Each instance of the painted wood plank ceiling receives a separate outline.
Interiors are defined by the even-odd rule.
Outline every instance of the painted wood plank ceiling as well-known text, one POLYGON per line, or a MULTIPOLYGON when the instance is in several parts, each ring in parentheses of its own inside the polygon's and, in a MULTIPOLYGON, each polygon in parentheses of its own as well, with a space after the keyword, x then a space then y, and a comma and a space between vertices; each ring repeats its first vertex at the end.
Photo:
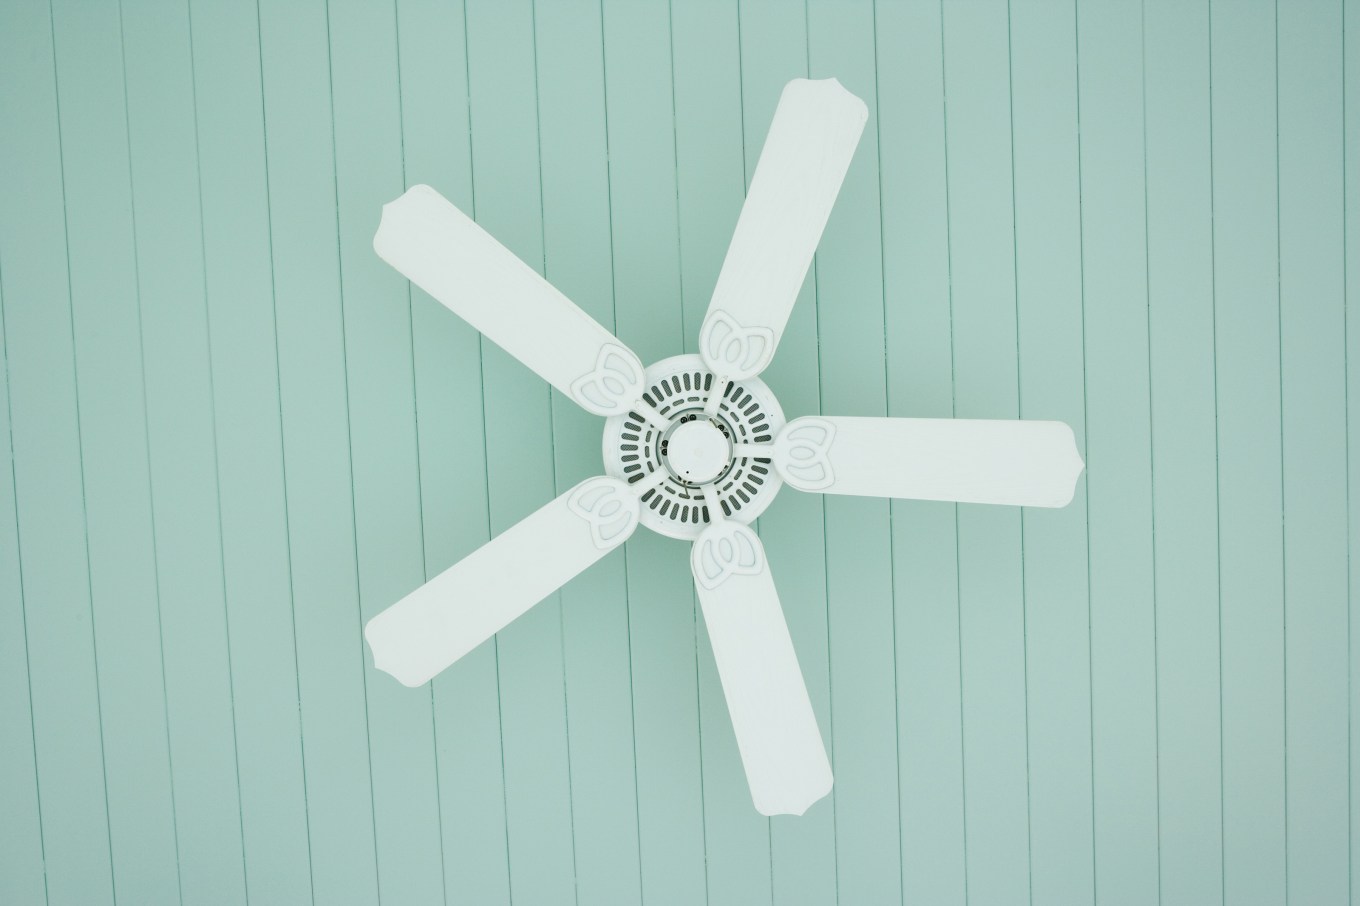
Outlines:
POLYGON ((0 18, 0 903, 941 904, 1340 903, 1350 901, 1355 799, 1351 522, 1360 502, 1348 351, 1360 346, 1348 294, 1360 266, 1360 8, 1353 0, 794 0, 5 0, 0 18), (382 204, 417 182, 431 183, 649 361, 696 349, 698 328, 783 83, 834 75, 869 105, 870 120, 768 380, 788 414, 1060 418, 1074 427, 1088 467, 1072 506, 1056 511, 812 496, 786 490, 758 522, 837 779, 833 794, 801 818, 762 818, 752 807, 681 543, 644 532, 421 690, 374 671, 359 632, 365 619, 601 466, 601 425, 377 260, 370 245, 382 204))

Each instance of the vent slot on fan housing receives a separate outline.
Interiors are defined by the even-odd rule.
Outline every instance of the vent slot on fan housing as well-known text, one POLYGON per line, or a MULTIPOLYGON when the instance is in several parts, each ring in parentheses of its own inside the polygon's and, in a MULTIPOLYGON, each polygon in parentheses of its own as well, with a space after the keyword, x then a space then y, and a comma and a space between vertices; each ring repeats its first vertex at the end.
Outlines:
MULTIPOLYGON (((669 423, 665 431, 635 411, 608 418, 603 439, 603 454, 607 475, 635 484, 661 470, 665 479, 641 497, 641 523, 666 536, 694 540, 710 522, 709 502, 699 484, 686 479, 668 458, 670 438, 682 424, 705 419, 704 410, 716 379, 699 355, 682 355, 659 361, 646 369, 644 400, 669 423)), ((717 411, 709 421, 725 436, 730 450, 732 444, 770 445, 785 422, 783 412, 767 385, 757 377, 727 384, 717 411)), ((771 503, 782 481, 767 457, 730 457, 713 482, 724 518, 743 523, 752 522, 771 503)))

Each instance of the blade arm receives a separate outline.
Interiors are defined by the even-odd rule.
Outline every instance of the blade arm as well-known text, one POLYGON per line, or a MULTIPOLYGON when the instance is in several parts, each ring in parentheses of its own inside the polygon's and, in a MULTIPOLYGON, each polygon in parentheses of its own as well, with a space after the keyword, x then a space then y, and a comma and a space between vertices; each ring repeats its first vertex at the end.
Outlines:
POLYGON ((761 542, 747 526, 731 521, 718 521, 703 532, 692 548, 691 564, 718 671, 755 806, 764 815, 789 814, 800 815, 829 792, 834 780, 761 542))
POLYGON ((820 417, 802 417, 786 424, 774 443, 774 465, 784 481, 797 489, 822 493, 1061 508, 1071 501, 1083 465, 1072 430, 1065 423, 1052 421, 820 417))
POLYGON ((374 239, 374 249, 384 261, 588 411, 599 416, 627 413, 643 391, 643 368, 638 358, 631 350, 430 186, 417 185, 383 208, 382 219, 374 239))
POLYGON ((626 540, 638 525, 638 496, 623 481, 599 476, 586 481, 547 504, 370 620, 364 634, 374 655, 374 665, 408 686, 421 686, 626 540))
POLYGON ((787 84, 782 94, 716 285, 700 335, 700 353, 718 376, 743 380, 761 372, 771 361, 868 118, 867 106, 833 79, 817 81, 797 79, 787 84))

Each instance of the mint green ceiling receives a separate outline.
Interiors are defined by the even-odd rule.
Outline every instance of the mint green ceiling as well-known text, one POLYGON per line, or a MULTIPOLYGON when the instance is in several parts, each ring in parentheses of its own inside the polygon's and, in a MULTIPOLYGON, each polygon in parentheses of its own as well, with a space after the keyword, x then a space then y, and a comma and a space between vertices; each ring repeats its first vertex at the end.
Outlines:
POLYGON ((1350 515, 1360 503, 1350 432, 1349 281, 1360 274, 1359 155, 1360 12, 1352 2, 1143 2, 768 0, 364 0, 8 0, 0 6, 0 300, 5 380, 0 406, 0 898, 3 904, 338 903, 820 904, 1339 903, 1348 900, 1352 843, 1350 515), (380 263, 369 246, 382 203, 419 181, 445 193, 649 360, 690 350, 783 82, 835 75, 868 103, 871 119, 769 380, 788 413, 1059 418, 1074 426, 1089 468, 1067 510, 1037 511, 781 494, 760 525, 836 775, 835 792, 802 818, 762 819, 751 806, 681 544, 645 532, 425 688, 409 691, 370 667, 360 623, 600 465, 600 420, 587 416, 380 263))

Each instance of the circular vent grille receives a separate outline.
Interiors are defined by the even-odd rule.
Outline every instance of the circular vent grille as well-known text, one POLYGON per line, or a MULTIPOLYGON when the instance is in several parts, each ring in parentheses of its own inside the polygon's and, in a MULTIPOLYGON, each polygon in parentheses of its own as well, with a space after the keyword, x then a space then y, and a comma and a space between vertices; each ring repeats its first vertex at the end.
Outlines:
MULTIPOLYGON (((602 448, 608 475, 635 484, 659 471, 665 475, 658 485, 642 495, 641 523, 666 536, 693 540, 710 523, 709 505, 700 486, 679 476, 667 461, 669 438, 679 425, 702 418, 715 378, 698 355, 682 355, 656 362, 646 370, 644 400, 669 424, 664 430, 635 411, 607 419, 602 448)), ((732 444, 770 444, 784 423, 783 412, 767 386, 758 377, 728 384, 712 422, 732 444)), ((749 524, 770 504, 781 482, 769 458, 732 457, 714 480, 724 517, 749 524)))

